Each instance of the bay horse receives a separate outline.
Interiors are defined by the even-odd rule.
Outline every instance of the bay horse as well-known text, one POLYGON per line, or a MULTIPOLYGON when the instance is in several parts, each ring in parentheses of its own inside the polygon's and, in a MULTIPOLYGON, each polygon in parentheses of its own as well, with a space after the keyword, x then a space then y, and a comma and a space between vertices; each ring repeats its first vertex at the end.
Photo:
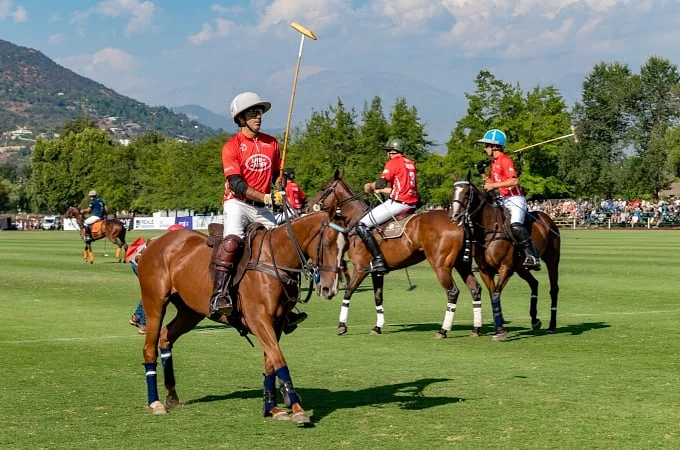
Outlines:
MULTIPOLYGON (((118 262, 122 262, 122 258, 127 250, 128 245, 125 241, 126 233, 126 229, 124 225, 119 219, 106 219, 98 221, 91 225, 91 233, 93 241, 99 240, 105 238, 117 246, 115 256, 118 262)), ((84 223, 85 219, 77 206, 70 206, 64 214, 65 218, 75 219, 80 229, 80 236, 85 242, 83 257, 84 262, 94 263, 95 256, 92 250, 92 241, 85 241, 86 233, 84 223)))
MULTIPOLYGON (((481 329, 481 287, 471 271, 471 258, 464 258, 464 230, 449 221, 446 211, 431 211, 415 215, 405 225, 401 237, 397 238, 384 239, 379 235, 375 235, 390 270, 398 270, 427 260, 433 269, 440 284, 447 294, 447 308, 442 326, 435 337, 444 338, 451 329, 460 292, 452 276, 452 271, 454 267, 464 281, 472 296, 474 318, 472 336, 478 336, 481 329)), ((337 211, 346 218, 350 230, 365 215, 369 208, 365 201, 353 193, 352 189, 344 182, 340 174, 337 170, 308 204, 308 210, 320 210, 337 211)), ((340 336, 346 334, 349 309, 352 295, 369 273, 371 255, 354 230, 349 235, 347 254, 354 267, 352 275, 346 289, 342 303, 337 331, 340 336)), ((371 330, 371 334, 381 334, 385 321, 383 303, 384 277, 371 274, 377 318, 375 327, 371 330)))
MULTIPOLYGON (((280 420, 290 419, 297 423, 309 423, 310 418, 301 406, 300 399, 294 390, 287 363, 279 345, 287 313, 295 306, 300 294, 299 283, 301 274, 317 281, 317 293, 330 300, 337 292, 337 268, 341 249, 344 245, 344 228, 338 220, 330 221, 327 213, 321 212, 296 219, 284 225, 268 230, 260 229, 255 232, 239 265, 234 285, 237 290, 236 312, 227 318, 223 315, 209 318, 222 323, 229 323, 245 336, 250 333, 255 336, 264 352, 264 416, 280 420), (281 380, 284 403, 292 409, 292 415, 277 405, 275 383, 277 377, 281 380), (311 265, 306 263, 311 257, 311 265)), ((207 236, 197 231, 177 230, 152 240, 138 259, 138 272, 142 302, 147 321, 146 335, 143 353, 148 395, 148 406, 154 414, 166 414, 168 409, 180 405, 176 387, 171 350, 178 338, 191 330, 203 319, 210 316, 210 300, 213 284, 211 271, 212 249, 206 245, 207 236), (164 404, 159 401, 156 376, 156 371, 159 343, 167 397, 164 404), (174 304, 177 310, 176 316, 162 329, 162 324, 168 303, 174 304)))
MULTIPOLYGON (((453 176, 454 182, 449 218, 452 222, 470 229, 474 240, 473 253, 480 275, 490 294, 494 318, 495 340, 504 340, 507 334, 503 326, 504 322, 501 305, 501 293, 506 284, 514 273, 527 282, 531 289, 530 306, 531 325, 534 330, 540 329, 542 324, 537 315, 538 289, 539 283, 529 270, 523 267, 523 254, 516 250, 511 239, 511 232, 507 229, 504 209, 492 201, 473 184, 469 172, 466 179, 458 180, 453 176), (498 275, 497 282, 494 275, 498 275)), ((533 211, 526 214, 525 223, 540 259, 546 264, 550 285, 551 307, 551 316, 547 334, 553 334, 556 328, 559 285, 558 285, 561 239, 558 227, 548 215, 540 211, 533 211)))

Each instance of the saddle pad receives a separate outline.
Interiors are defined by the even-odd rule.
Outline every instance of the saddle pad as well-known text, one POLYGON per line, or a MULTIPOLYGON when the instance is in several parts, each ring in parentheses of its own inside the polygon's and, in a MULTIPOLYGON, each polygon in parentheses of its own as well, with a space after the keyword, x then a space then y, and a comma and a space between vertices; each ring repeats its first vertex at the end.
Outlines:
POLYGON ((380 226, 376 228, 377 233, 384 239, 400 238, 403 234, 405 228, 409 221, 418 214, 406 214, 408 215, 397 217, 397 221, 391 220, 380 226))

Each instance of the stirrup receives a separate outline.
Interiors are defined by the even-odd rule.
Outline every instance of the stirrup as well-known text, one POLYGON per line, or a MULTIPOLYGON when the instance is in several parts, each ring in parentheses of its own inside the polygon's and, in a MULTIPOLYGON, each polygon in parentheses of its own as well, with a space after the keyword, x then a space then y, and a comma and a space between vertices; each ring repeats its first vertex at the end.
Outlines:
POLYGON ((526 256, 524 261, 523 263, 523 267, 530 270, 540 271, 541 270, 540 261, 539 259, 533 256, 526 256))
POLYGON ((228 316, 232 314, 234 308, 233 306, 233 302, 229 296, 222 294, 213 299, 210 304, 210 313, 212 314, 219 313, 228 316))

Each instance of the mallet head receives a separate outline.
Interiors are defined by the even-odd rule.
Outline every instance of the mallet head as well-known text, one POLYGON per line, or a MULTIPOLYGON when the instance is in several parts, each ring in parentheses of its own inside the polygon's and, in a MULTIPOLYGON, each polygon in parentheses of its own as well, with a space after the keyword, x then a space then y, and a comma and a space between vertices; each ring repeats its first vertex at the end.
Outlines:
POLYGON ((300 33, 309 38, 314 40, 318 40, 316 36, 312 31, 296 22, 292 22, 291 27, 300 33))

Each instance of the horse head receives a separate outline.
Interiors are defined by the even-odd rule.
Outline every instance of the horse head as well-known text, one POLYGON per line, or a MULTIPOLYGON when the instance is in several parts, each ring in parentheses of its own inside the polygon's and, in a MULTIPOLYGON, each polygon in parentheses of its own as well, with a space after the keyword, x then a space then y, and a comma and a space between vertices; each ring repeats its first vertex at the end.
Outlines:
POLYGON ((472 174, 469 171, 465 179, 459 179, 454 175, 451 177, 454 182, 451 197, 451 204, 449 210, 449 219, 453 224, 462 225, 465 217, 473 214, 481 203, 480 198, 482 195, 470 179, 472 174))
POLYGON ((368 209, 368 205, 357 195, 352 190, 343 180, 340 171, 336 169, 334 175, 328 180, 324 184, 319 192, 308 203, 307 212, 318 211, 329 211, 330 215, 339 214, 347 218, 351 224, 355 223, 358 219, 364 215, 368 209))
POLYGON ((331 299, 338 292, 338 267, 345 245, 347 232, 345 219, 340 216, 331 217, 326 213, 316 212, 299 218, 291 223, 295 237, 303 253, 311 259, 317 294, 327 299, 331 299))
POLYGON ((70 206, 66 211, 63 216, 67 219, 72 219, 72 218, 79 222, 83 220, 82 214, 81 213, 79 209, 75 206, 70 206))

